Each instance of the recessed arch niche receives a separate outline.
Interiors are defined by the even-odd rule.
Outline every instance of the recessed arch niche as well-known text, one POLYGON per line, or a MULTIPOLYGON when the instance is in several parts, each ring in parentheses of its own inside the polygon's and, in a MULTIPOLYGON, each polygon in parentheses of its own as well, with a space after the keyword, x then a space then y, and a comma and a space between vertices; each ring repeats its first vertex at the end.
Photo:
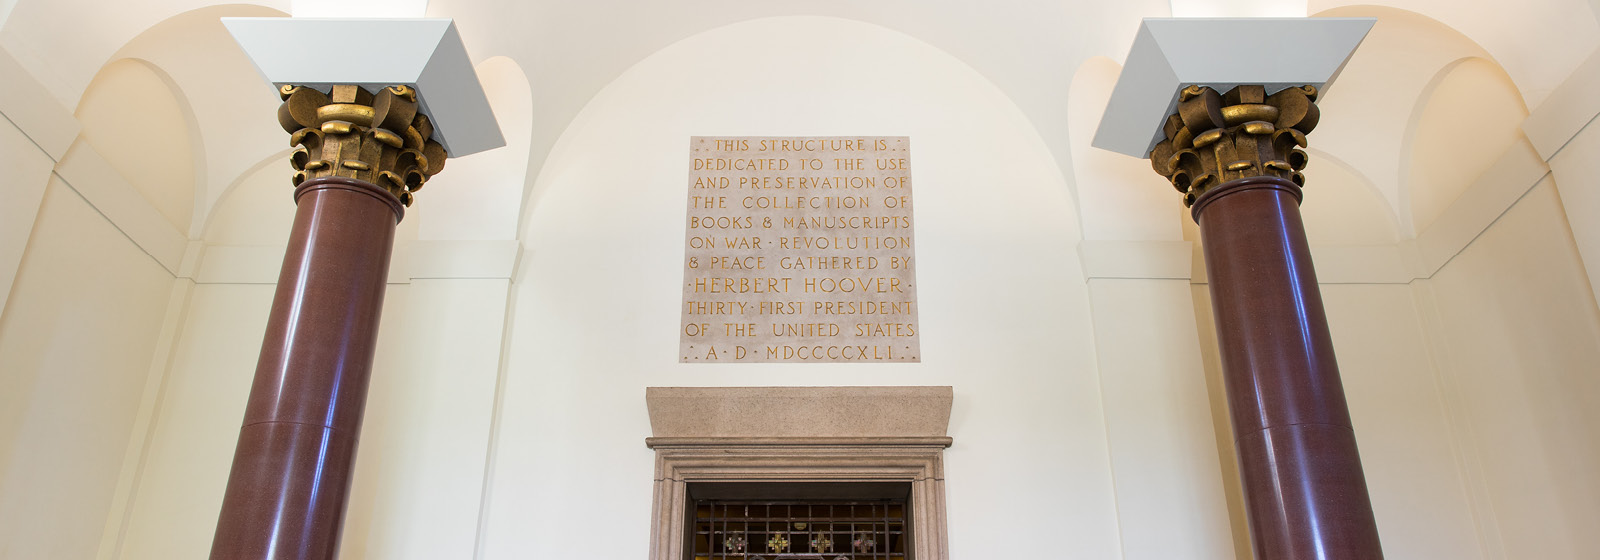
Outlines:
POLYGON ((506 142, 503 147, 448 160, 445 171, 431 178, 408 213, 418 219, 418 237, 424 239, 473 240, 514 239, 528 175, 528 160, 532 130, 532 96, 527 76, 513 59, 503 56, 495 56, 476 64, 475 69, 506 142))
POLYGON ((1143 241, 1173 241, 1182 239, 1182 220, 1188 219, 1181 203, 1181 196, 1168 182, 1153 171, 1147 159, 1134 158, 1092 146, 1091 142, 1103 116, 1122 67, 1107 57, 1093 57, 1083 63, 1074 75, 1068 102, 1076 200, 1080 208, 1085 239, 1143 241))
POLYGON ((123 176, 177 231, 187 231, 192 218, 197 177, 204 168, 200 152, 196 148, 199 141, 189 105, 172 79, 161 69, 143 60, 125 58, 111 62, 100 70, 80 100, 75 116, 82 125, 82 138, 123 176))
POLYGON ((1406 137, 1405 184, 1410 196, 1411 217, 1420 232, 1429 226, 1509 149, 1526 141, 1520 126, 1528 114, 1519 90, 1498 64, 1480 57, 1467 57, 1459 60, 1439 71, 1416 105, 1406 137))
MULTIPOLYGON (((1410 142, 1419 107, 1431 93, 1436 74, 1465 57, 1489 58, 1488 52, 1460 32, 1423 14, 1384 6, 1361 5, 1336 7, 1314 14, 1318 17, 1375 17, 1379 19, 1339 75, 1337 82, 1317 100, 1325 117, 1308 139, 1311 147, 1337 158, 1348 169, 1358 169, 1392 210, 1401 238, 1414 238, 1423 228, 1413 218, 1409 176, 1410 142)), ((1314 189, 1313 169, 1307 169, 1308 189, 1314 189)))
MULTIPOLYGON (((914 185, 921 332, 940 355, 919 365, 816 364, 805 367, 806 385, 966 385, 952 417, 950 437, 986 443, 946 454, 945 465, 988 483, 950 490, 950 527, 961 527, 965 540, 951 533, 952 557, 981 542, 1001 544, 968 554, 1027 556, 1025 544, 1005 541, 1012 527, 984 512, 996 500, 1045 492, 1073 502, 1075 508, 1032 520, 1078 542, 1087 555, 1115 555, 1114 516, 1086 514, 1113 509, 1103 430, 1082 430, 1043 443, 1013 437, 1018 424, 1102 426, 1088 298, 1076 254, 1079 224, 1061 169, 1033 123, 1003 91, 959 58, 896 30, 836 17, 790 16, 752 20, 704 32, 661 49, 625 72, 591 98, 548 154, 534 189, 542 195, 525 216, 524 253, 515 297, 485 551, 547 557, 583 554, 579 541, 620 538, 597 529, 542 533, 541 513, 524 506, 583 488, 585 505, 571 513, 612 516, 619 526, 648 527, 649 511, 602 511, 601 504, 624 503, 652 493, 649 464, 634 462, 649 423, 635 387, 794 384, 793 364, 745 364, 729 369, 676 363, 691 136, 909 136, 914 185), (554 457, 606 457, 579 466, 554 457), (973 371, 985 371, 985 383, 970 383, 973 371)), ((646 553, 646 535, 619 543, 646 553)))
MULTIPOLYGON (((221 17, 275 17, 287 14, 269 7, 246 4, 228 4, 195 8, 168 17, 142 31, 119 48, 114 58, 135 58, 161 70, 175 96, 182 101, 190 134, 190 159, 193 165, 191 218, 177 227, 191 239, 202 237, 211 210, 228 191, 264 157, 284 150, 287 142, 281 128, 270 115, 274 115, 280 100, 272 87, 264 87, 252 64, 219 22, 221 17)), ((147 139, 145 143, 159 144, 147 139)))

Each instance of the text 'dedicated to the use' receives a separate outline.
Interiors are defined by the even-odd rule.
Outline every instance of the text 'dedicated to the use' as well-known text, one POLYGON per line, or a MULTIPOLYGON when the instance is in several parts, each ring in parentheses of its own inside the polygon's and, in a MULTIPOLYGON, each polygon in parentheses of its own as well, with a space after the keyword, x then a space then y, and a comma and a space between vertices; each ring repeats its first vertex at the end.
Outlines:
POLYGON ((688 188, 680 360, 687 363, 783 362, 794 363, 908 363, 920 361, 909 145, 907 137, 692 137, 688 188))

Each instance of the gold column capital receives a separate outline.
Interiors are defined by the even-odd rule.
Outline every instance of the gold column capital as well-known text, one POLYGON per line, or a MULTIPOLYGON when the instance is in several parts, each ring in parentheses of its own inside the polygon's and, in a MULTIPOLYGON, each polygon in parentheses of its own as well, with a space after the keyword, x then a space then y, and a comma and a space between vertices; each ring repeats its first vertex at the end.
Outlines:
POLYGON ((1210 87, 1190 86, 1180 92, 1177 111, 1168 117, 1163 129, 1164 137, 1152 150, 1149 157, 1154 170, 1167 178, 1184 197, 1185 206, 1190 206, 1205 191, 1232 180, 1253 177, 1276 177, 1304 186, 1302 171, 1308 161, 1306 136, 1318 124, 1319 112, 1315 102, 1318 92, 1314 86, 1291 87, 1270 95, 1259 85, 1240 85, 1222 95, 1210 87))
POLYGON ((293 184, 297 186, 310 178, 343 177, 369 182, 387 190, 409 207, 415 193, 432 176, 442 170, 448 155, 442 145, 433 140, 434 127, 427 116, 420 112, 415 88, 403 85, 386 87, 374 94, 357 85, 334 85, 329 95, 310 87, 286 85, 279 88, 283 102, 278 111, 279 122, 290 135, 290 145, 297 147, 290 157, 294 169, 293 184))

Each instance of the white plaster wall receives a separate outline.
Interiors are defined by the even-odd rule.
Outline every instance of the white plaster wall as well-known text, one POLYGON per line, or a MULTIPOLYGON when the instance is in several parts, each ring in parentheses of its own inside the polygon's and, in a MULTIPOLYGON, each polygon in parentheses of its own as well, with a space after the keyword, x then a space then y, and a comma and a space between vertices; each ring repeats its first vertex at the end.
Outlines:
MULTIPOLYGON (((221 24, 221 17, 277 17, 286 15, 283 10, 265 6, 277 1, 252 3, 235 2, 192 9, 158 22, 121 46, 110 60, 133 58, 148 64, 168 80, 183 109, 183 120, 166 125, 188 128, 183 157, 194 167, 183 190, 190 195, 193 219, 180 225, 179 230, 191 237, 200 237, 208 208, 214 208, 236 178, 248 173, 261 158, 289 148, 283 130, 274 119, 262 119, 261 115, 275 115, 281 101, 274 87, 263 86, 261 75, 221 24)), ((137 140, 172 150, 182 149, 153 130, 137 140)), ((93 82, 79 102, 80 107, 89 102, 98 88, 93 82)))
MULTIPOLYGON (((845 20, 804 17, 753 21, 696 36, 648 58, 604 90, 566 131, 534 189, 545 194, 523 218, 527 248, 519 278, 438 278, 391 285, 345 536, 344 558, 638 558, 647 545, 651 469, 642 388, 655 385, 954 385, 957 394, 948 467, 952 549, 957 557, 1028 556, 1018 531, 1040 531, 1070 545, 1071 558, 1248 558, 1204 290, 1179 279, 1084 279, 1076 251, 1081 231, 1070 188, 1032 124, 994 85, 950 55, 895 32, 845 20), (925 357, 922 365, 690 366, 674 360, 689 135, 909 134, 914 145, 925 357)), ((90 558, 152 559, 205 557, 264 325, 291 204, 282 159, 249 170, 205 237, 213 245, 186 305, 171 276, 100 214, 137 233, 141 223, 107 202, 108 188, 156 209, 135 194, 71 163, 60 168, 101 212, 59 181, 44 194, 51 156, 0 120, 0 148, 16 156, 0 215, 0 280, 10 294, 0 326, 0 558, 90 558), (11 257, 22 265, 13 290, 4 268, 11 257), (178 335, 170 370, 162 353, 178 335)), ((1600 319, 1575 247, 1600 255, 1600 190, 1586 169, 1600 137, 1587 128, 1551 161, 1561 192, 1537 187, 1430 281, 1323 286, 1386 550, 1395 558, 1584 558, 1588 528, 1600 525, 1600 377, 1600 319)), ((1358 167, 1313 172, 1307 215, 1314 243, 1379 246, 1397 237, 1377 192, 1329 192, 1368 184, 1358 167)), ((1170 241, 1184 213, 1153 174, 1148 193, 1078 185, 1088 238, 1109 241, 1170 241)), ((492 239, 507 235, 510 214, 502 203, 491 218, 468 224, 458 212, 422 228, 427 238, 492 239)), ((492 201, 513 201, 519 153, 463 166, 463 180, 492 177, 492 201)), ((1133 176, 1143 162, 1090 162, 1078 182, 1133 176)), ((1071 100, 1074 118, 1110 85, 1102 79, 1071 100)), ((400 237, 428 220, 427 190, 400 237)), ((467 190, 437 197, 485 209, 467 190)), ((1106 78, 1114 64, 1099 60, 1081 74, 1106 78)), ((506 99, 525 95, 507 70, 506 99)), ((1442 221, 1462 213, 1435 199, 1442 221)))
POLYGON ((1336 7, 1379 6, 1403 9, 1434 19, 1466 36, 1505 68, 1517 85, 1530 108, 1536 108, 1600 42, 1594 15, 1583 2, 1572 0, 1545 0, 1523 3, 1481 2, 1463 2, 1455 0, 1312 0, 1307 2, 1310 15, 1327 16, 1336 7), (1530 37, 1545 37, 1546 41, 1529 40, 1530 37), (1560 48, 1547 48, 1558 43, 1560 48))
MULTIPOLYGON (((1311 161, 1305 170, 1307 184, 1302 194, 1301 212, 1308 240, 1314 251, 1328 247, 1361 247, 1392 246, 1401 240, 1395 216, 1380 192, 1347 165, 1326 154, 1312 148, 1310 152, 1311 161)), ((1183 220, 1191 220, 1186 209, 1183 220)))
POLYGON ((1323 284, 1322 293, 1369 490, 1386 558, 1446 558, 1464 560, 1485 558, 1473 521, 1440 393, 1418 309, 1409 286, 1402 284, 1323 284))
POLYGON ((1116 558, 1120 549, 1086 291, 1074 251, 1079 232, 1057 166, 1023 116, 996 88, 950 56, 895 32, 846 20, 804 17, 759 20, 718 29, 666 48, 630 70, 596 97, 560 140, 539 180, 546 193, 529 218, 526 255, 517 293, 483 558, 638 558, 647 551, 653 454, 642 443, 650 433, 643 399, 645 386, 840 385, 953 385, 956 396, 946 468, 952 557, 1027 557, 1038 549, 1019 534, 1044 534, 1069 545, 1060 558, 1116 558), (885 365, 693 365, 676 361, 689 136, 690 135, 909 135, 916 196, 922 363, 885 365))
POLYGON ((529 146, 532 133, 532 98, 527 77, 512 59, 505 57, 495 57, 477 64, 475 68, 506 142, 504 147, 448 160, 445 171, 430 178, 423 191, 417 193, 417 203, 408 209, 408 218, 419 221, 418 238, 426 239, 479 240, 516 238, 525 186, 531 182, 528 171, 529 146))
MULTIPOLYGON (((1317 101, 1324 117, 1308 140, 1312 149, 1337 157, 1360 174, 1362 181, 1378 190, 1397 217, 1400 233, 1412 237, 1422 230, 1412 223, 1411 199, 1405 185, 1407 168, 1419 101, 1426 98, 1437 74, 1455 61, 1467 57, 1490 58, 1479 45, 1460 32, 1420 13, 1372 5, 1343 6, 1323 11, 1318 2, 1310 6, 1317 17, 1375 17, 1379 19, 1341 71, 1336 82, 1317 101)), ((1307 169, 1307 189, 1316 189, 1320 185, 1311 167, 1307 169)), ((1487 143, 1502 145, 1501 138, 1490 138, 1487 143)), ((1314 156, 1312 166, 1321 166, 1314 156)))
POLYGON ((1226 424, 1214 427, 1189 280, 1095 279, 1090 281, 1096 344, 1124 554, 1127 560, 1196 559, 1238 559, 1233 543, 1215 429, 1229 430, 1226 424))
POLYGON ((1430 329, 1435 332, 1444 394, 1466 455, 1469 490, 1480 495, 1480 513, 1493 516, 1481 522, 1496 530, 1489 537, 1503 542, 1503 558, 1579 559, 1593 557, 1593 530, 1600 520, 1600 400, 1600 317, 1555 189, 1548 180, 1535 187, 1419 290, 1430 329))
MULTIPOLYGON (((154 420, 119 547, 112 558, 131 560, 154 560, 174 558, 203 558, 208 555, 274 290, 271 284, 197 284, 193 290, 184 326, 162 389, 161 404, 154 420)), ((390 285, 386 292, 380 340, 374 370, 375 377, 400 369, 407 333, 407 285, 390 285)), ((350 528, 367 526, 390 512, 375 511, 373 500, 354 489, 346 520, 346 534, 364 540, 367 532, 350 528)), ((384 434, 386 423, 375 422, 364 425, 356 477, 370 481, 379 480, 381 469, 360 454, 386 455, 384 445, 366 446, 374 431, 384 434)), ((359 539, 355 551, 364 548, 359 539)))
POLYGON ((33 227, 54 161, 8 119, 0 119, 0 153, 7 153, 9 171, 5 186, 7 203, 0 206, 0 311, 4 310, 18 270, 29 242, 33 227))
POLYGON ((0 0, 0 27, 3 27, 5 22, 9 17, 11 11, 14 7, 17 1, 18 0, 0 0))
POLYGON ((286 164, 287 156, 273 158, 252 172, 240 177, 228 196, 211 209, 211 220, 204 231, 204 240, 208 246, 251 246, 275 249, 277 254, 273 260, 280 262, 292 228, 296 208, 293 196, 295 188, 290 179, 293 169, 286 164))
POLYGON ((1577 247, 1581 254, 1594 298, 1600 298, 1600 218, 1600 181, 1593 169, 1595 160, 1600 158, 1600 126, 1591 121, 1548 161, 1553 174, 1565 214, 1577 247))
MULTIPOLYGON (((1478 534, 1460 466, 1459 452, 1452 444, 1450 418, 1443 405, 1420 311, 1407 284, 1324 284, 1320 286, 1385 555, 1391 558, 1490 558, 1478 534)), ((1208 285, 1195 284, 1193 292, 1213 418, 1238 558, 1242 560, 1252 558, 1241 501, 1237 462, 1228 417, 1208 285)))
POLYGON ((55 180, 46 191, 0 327, 0 559, 46 558, 74 560, 94 557, 122 470, 123 454, 159 337, 173 278, 64 183, 55 180))
POLYGON ((1149 161, 1093 147, 1090 143, 1099 126, 1121 70, 1120 65, 1103 56, 1086 60, 1074 75, 1072 93, 1068 100, 1076 201, 1079 206, 1083 237, 1092 240, 1145 241, 1173 241, 1182 239, 1182 221, 1187 212, 1180 202, 1182 195, 1152 170, 1149 161))
MULTIPOLYGON (((509 277, 410 279, 399 250, 390 273, 401 281, 388 285, 381 333, 346 519, 341 559, 453 558, 469 555, 475 543, 509 292, 509 277)), ((116 552, 102 558, 149 559, 204 557, 208 551, 266 321, 278 269, 294 210, 285 170, 269 165, 248 176, 223 202, 208 233, 205 254, 144 453, 125 523, 107 528, 122 533, 116 552)), ((413 235, 422 216, 409 215, 399 230, 400 242, 413 235)), ((451 273, 450 267, 431 266, 430 273, 451 273)))
POLYGON ((207 555, 240 426, 273 289, 272 285, 236 285, 200 284, 193 289, 182 333, 161 394, 161 405, 154 418, 135 495, 129 506, 127 526, 115 559, 201 558, 207 555))
POLYGON ((203 167, 196 159, 186 103, 177 98, 168 77, 147 62, 134 59, 124 59, 110 63, 99 73, 78 105, 75 116, 84 126, 83 138, 113 167, 178 231, 188 231, 194 206, 197 167, 203 167))
POLYGON ((1411 137, 1402 148, 1409 150, 1402 161, 1403 187, 1410 195, 1411 221, 1419 231, 1425 231, 1480 176, 1489 170, 1497 158, 1514 144, 1523 140, 1520 125, 1527 117, 1519 92, 1502 70, 1491 61, 1474 57, 1455 62, 1437 74, 1411 117, 1415 122, 1411 137))
POLYGON ((345 529, 341 558, 383 560, 470 558, 477 538, 480 509, 509 293, 509 279, 416 279, 404 288, 404 308, 394 317, 388 313, 401 303, 391 303, 385 311, 384 356, 375 368, 365 416, 350 509, 352 515, 345 529))
MULTIPOLYGON (((1234 550, 1238 560, 1253 560, 1254 556, 1245 505, 1236 449, 1218 343, 1214 311, 1211 306, 1209 284, 1198 283, 1190 285, 1196 329, 1200 343, 1201 357, 1205 370, 1206 391, 1210 404, 1211 421, 1228 511, 1234 550)), ((1203 256, 1197 251, 1194 258, 1203 264, 1203 256)))

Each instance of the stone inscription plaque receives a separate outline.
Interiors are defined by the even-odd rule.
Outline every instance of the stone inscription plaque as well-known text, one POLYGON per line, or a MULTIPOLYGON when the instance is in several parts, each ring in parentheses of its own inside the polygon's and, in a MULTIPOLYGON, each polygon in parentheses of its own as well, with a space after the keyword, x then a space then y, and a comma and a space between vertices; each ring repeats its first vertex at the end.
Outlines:
POLYGON ((680 355, 684 363, 908 363, 921 361, 918 332, 909 141, 906 137, 692 137, 691 146, 680 355))

